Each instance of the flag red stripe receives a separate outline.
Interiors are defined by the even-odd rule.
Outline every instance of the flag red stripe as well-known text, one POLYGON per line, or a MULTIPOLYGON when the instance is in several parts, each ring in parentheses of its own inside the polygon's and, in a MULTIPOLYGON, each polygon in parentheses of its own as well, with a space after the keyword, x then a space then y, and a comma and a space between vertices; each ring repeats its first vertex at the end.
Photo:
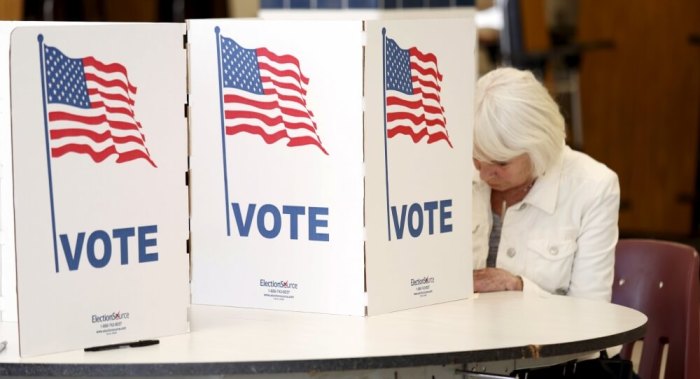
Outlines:
MULTIPOLYGON (((258 101, 237 95, 229 94, 224 95, 224 103, 242 103, 248 105, 257 107, 261 109, 270 110, 278 108, 279 104, 276 102, 266 102, 258 101)), ((265 95, 275 95, 282 101, 294 102, 304 107, 308 113, 309 116, 313 117, 313 112, 307 109, 304 101, 298 97, 278 93, 275 88, 265 90, 265 95)), ((294 116, 305 117, 308 114, 296 109, 296 112, 302 112, 294 116)), ((293 115, 292 113, 286 112, 286 114, 293 115)), ((314 121, 314 128, 316 125, 314 121)))
MULTIPOLYGON (((311 123, 313 129, 308 130, 315 131, 317 127, 316 123, 309 116, 313 117, 313 113, 304 107, 305 110, 301 110, 282 106, 277 100, 267 101, 265 102, 233 94, 228 94, 224 96, 224 103, 239 103, 265 110, 271 110, 278 109, 285 116, 304 118, 308 119, 311 123)), ((273 96, 276 95, 281 99, 283 97, 278 95, 274 89, 271 89, 269 95, 273 96)), ((229 119, 235 117, 232 115, 226 115, 225 118, 229 119)), ((279 120, 280 123, 289 121, 279 120)), ((225 112, 232 112, 229 110, 225 112)))
POLYGON ((291 55, 286 54, 284 55, 279 55, 271 51, 264 47, 256 49, 257 56, 263 56, 278 63, 283 64, 293 64, 300 68, 300 64, 297 58, 291 55))
POLYGON ((419 95, 424 98, 427 99, 435 100, 436 102, 440 103, 440 98, 438 94, 436 93, 428 92, 424 92, 419 86, 418 88, 414 88, 414 95, 419 95))
POLYGON ((307 145, 314 145, 318 147, 324 154, 329 155, 327 151, 323 147, 320 142, 313 138, 308 136, 300 136, 302 137, 291 138, 287 145, 291 147, 307 145))
POLYGON ((283 107, 276 101, 259 101, 237 95, 229 94, 224 96, 224 103, 239 103, 266 110, 271 110, 278 109, 285 115, 296 117, 308 118, 310 112, 287 107, 283 107))
POLYGON ((281 112, 285 115, 293 117, 300 117, 308 118, 309 116, 307 112, 296 109, 285 107, 280 106, 278 105, 281 112))
MULTIPOLYGON (((279 97, 280 100, 289 102, 293 102, 297 103, 305 108, 306 108, 306 104, 305 99, 300 99, 299 97, 293 96, 277 93, 277 91, 273 90, 275 94, 279 97)), ((311 111, 307 109, 310 115, 314 115, 311 111)))
POLYGON ((412 79, 412 83, 417 83, 421 86, 431 88, 437 91, 441 91, 441 86, 438 84, 434 82, 426 81, 414 76, 412 79))
POLYGON ((428 126, 434 126, 438 125, 444 128, 445 124, 444 120, 440 119, 426 119, 425 114, 422 114, 419 116, 406 112, 392 112, 387 114, 387 121, 389 122, 401 120, 409 120, 412 124, 417 125, 424 123, 428 126))
MULTIPOLYGON (((256 51, 258 56, 262 56, 267 58, 279 64, 293 64, 297 68, 299 77, 305 84, 309 84, 309 79, 301 73, 300 64, 297 58, 290 55, 278 55, 272 52, 266 48, 258 48, 256 51)), ((259 67, 262 68, 261 64, 259 67)))
POLYGON ((84 66, 89 66, 94 67, 100 71, 111 73, 117 72, 123 74, 126 78, 127 74, 127 70, 122 64, 116 63, 106 64, 98 60, 91 56, 83 57, 83 62, 84 66))
MULTIPOLYGON (((438 118, 432 118, 433 120, 437 119, 442 120, 444 119, 444 108, 424 104, 422 100, 411 101, 400 98, 400 97, 391 96, 387 98, 387 105, 392 107, 392 105, 415 110, 422 110, 429 115, 435 116, 438 118)), ((402 119, 401 115, 412 113, 407 112, 402 112, 395 110, 393 110, 387 113, 387 120, 391 120, 402 119)), ((416 118, 418 116, 412 115, 416 118)))
MULTIPOLYGON (((293 91, 301 94, 299 99, 303 99, 303 95, 306 95, 306 90, 303 88, 295 85, 291 83, 280 82, 271 78, 266 76, 261 76, 261 80, 263 84, 270 84, 277 87, 293 91)), ((265 90, 263 91, 267 94, 270 94, 270 86, 264 86, 265 90)))
POLYGON ((289 136, 284 128, 274 133, 270 134, 266 133, 265 129, 261 127, 256 125, 244 124, 233 126, 226 126, 226 135, 234 135, 240 133, 248 133, 261 136, 265 141, 266 143, 271 144, 283 138, 287 138, 289 136))
POLYGON ((52 140, 70 137, 86 137, 97 143, 101 143, 110 139, 119 144, 133 142, 145 147, 143 140, 136 136, 131 135, 123 136, 115 136, 108 130, 101 133, 92 130, 79 128, 65 128, 67 129, 50 130, 50 136, 52 140))
POLYGON ((258 119, 268 126, 282 125, 286 128, 291 129, 305 129, 315 133, 315 128, 311 125, 301 122, 291 122, 280 116, 270 117, 264 114, 252 111, 232 110, 225 110, 225 119, 248 118, 258 119))
POLYGON ((399 134, 410 136, 414 143, 418 142, 423 138, 427 136, 428 138, 427 143, 430 144, 434 143, 438 141, 445 140, 451 148, 452 147, 449 138, 445 132, 441 131, 431 134, 429 134, 427 128, 422 128, 419 132, 415 132, 411 127, 407 126, 397 126, 393 128, 388 130, 387 133, 388 138, 392 138, 399 134))
POLYGON ((89 145, 79 144, 68 144, 57 147, 52 147, 51 152, 52 157, 57 158, 71 152, 82 154, 86 154, 90 156, 94 162, 98 163, 103 161, 110 156, 114 154, 118 154, 114 145, 111 145, 101 151, 96 151, 92 149, 89 145))
POLYGON ((316 146, 324 152, 327 156, 329 154, 317 140, 309 136, 294 137, 290 137, 284 129, 278 131, 272 134, 267 134, 263 128, 255 125, 243 124, 245 125, 241 125, 230 127, 226 127, 226 135, 234 135, 240 133, 247 133, 257 135, 264 139, 267 144, 272 144, 284 138, 289 138, 287 145, 291 147, 308 145, 312 145, 316 146))
POLYGON ((135 94, 123 80, 115 79, 111 80, 107 80, 103 78, 92 73, 85 73, 85 78, 87 81, 91 81, 96 83, 104 87, 111 88, 115 88, 115 87, 119 88, 123 90, 127 93, 133 93, 135 94))
MULTIPOLYGON (((306 101, 303 95, 296 96, 279 93, 275 86, 264 91, 266 95, 276 95, 280 100, 290 102, 294 102, 299 104, 304 107, 309 116, 313 117, 314 113, 310 110, 307 107, 306 101)), ((316 127, 316 123, 311 119, 313 123, 314 127, 316 127)))
POLYGON ((96 95, 102 97, 103 99, 115 101, 121 101, 127 103, 132 106, 135 105, 135 101, 123 95, 119 94, 107 93, 99 90, 95 88, 88 88, 88 95, 92 96, 96 95))
POLYGON ((429 105, 424 104, 423 99, 419 99, 413 101, 394 96, 389 96, 387 99, 387 105, 397 105, 402 106, 406 108, 413 109, 424 109, 428 113, 442 116, 443 109, 435 106, 429 105))
POLYGON ((303 83, 304 85, 308 84, 308 80, 303 80, 306 78, 301 77, 297 71, 291 70, 281 70, 276 67, 271 65, 264 62, 259 62, 259 67, 261 71, 265 70, 277 77, 286 77, 294 79, 294 81, 301 84, 303 83))
MULTIPOLYGON (((422 100, 410 101, 412 102, 393 97, 387 98, 387 105, 400 105, 405 108, 414 109, 422 109, 426 113, 430 115, 434 115, 443 118, 442 109, 431 105, 424 105, 422 100)), ((398 113, 398 111, 394 111, 390 113, 398 113)))
POLYGON ((256 107, 261 109, 270 110, 278 108, 276 102, 269 102, 257 101, 246 97, 230 94, 226 94, 228 95, 224 95, 224 103, 240 103, 256 107))
POLYGON ((421 61, 431 63, 437 66, 437 58, 434 54, 430 53, 424 53, 415 47, 411 47, 409 50, 411 56, 421 61))
POLYGON ((151 159, 150 155, 146 150, 146 152, 139 150, 131 150, 125 152, 119 153, 116 162, 118 163, 122 163, 138 159, 144 159, 148 161, 153 167, 158 167, 151 159))
POLYGON ((442 75, 438 72, 437 72, 435 68, 431 67, 424 67, 415 62, 412 61, 410 66, 412 70, 415 70, 420 74, 424 76, 435 78, 439 79, 437 80, 442 80, 442 75))
POLYGON ((148 154, 139 150, 135 150, 119 153, 113 144, 101 151, 94 151, 89 145, 79 144, 67 144, 62 146, 51 148, 51 156, 57 158, 69 153, 88 154, 94 162, 99 163, 103 161, 112 155, 118 155, 117 162, 120 163, 138 159, 146 159, 153 167, 157 167, 148 154))
POLYGON ((104 102, 100 101, 96 101, 91 103, 91 107, 94 109, 100 108, 104 108, 107 112, 107 113, 116 114, 122 114, 127 116, 134 117, 134 114, 132 110, 127 108, 119 107, 110 107, 105 105, 104 102))
POLYGON ((70 121, 77 122, 89 125, 98 125, 102 123, 106 123, 111 127, 122 130, 134 130, 139 131, 139 125, 120 121, 109 120, 106 116, 102 114, 98 116, 83 116, 61 111, 51 111, 49 114, 49 121, 70 121))
MULTIPOLYGON (((93 57, 90 56, 83 58, 83 62, 84 66, 90 66, 95 68, 100 71, 107 73, 119 73, 123 74, 126 79, 126 83, 128 84, 128 90, 135 94, 137 91, 137 87, 133 86, 128 80, 128 76, 126 68, 122 65, 117 63, 106 64, 97 60, 93 57)), ((87 79, 87 73, 86 76, 87 79)))

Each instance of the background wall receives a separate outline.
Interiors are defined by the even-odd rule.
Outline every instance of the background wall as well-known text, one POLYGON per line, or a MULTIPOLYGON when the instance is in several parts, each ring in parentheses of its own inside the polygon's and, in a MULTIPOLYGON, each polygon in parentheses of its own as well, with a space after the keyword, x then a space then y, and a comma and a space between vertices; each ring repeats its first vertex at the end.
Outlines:
POLYGON ((24 0, 4 0, 0 2, 0 19, 5 20, 22 20, 24 0))
POLYGON ((606 39, 614 42, 614 48, 585 53, 581 66, 581 92, 585 139, 584 150, 610 165, 620 175, 622 190, 620 223, 623 230, 638 234, 667 234, 678 235, 697 234, 698 228, 698 132, 700 125, 700 45, 692 39, 700 35, 700 3, 696 0, 677 0, 672 2, 611 0, 604 2, 592 0, 579 0, 578 38, 583 41, 606 39))

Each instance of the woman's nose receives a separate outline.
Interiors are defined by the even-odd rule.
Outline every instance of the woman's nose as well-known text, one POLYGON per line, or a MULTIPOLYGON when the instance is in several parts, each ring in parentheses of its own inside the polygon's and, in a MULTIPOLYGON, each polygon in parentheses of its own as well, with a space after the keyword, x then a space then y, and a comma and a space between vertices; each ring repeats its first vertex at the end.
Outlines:
POLYGON ((497 166, 495 165, 481 163, 480 168, 480 173, 482 176, 487 178, 496 176, 497 172, 497 166))

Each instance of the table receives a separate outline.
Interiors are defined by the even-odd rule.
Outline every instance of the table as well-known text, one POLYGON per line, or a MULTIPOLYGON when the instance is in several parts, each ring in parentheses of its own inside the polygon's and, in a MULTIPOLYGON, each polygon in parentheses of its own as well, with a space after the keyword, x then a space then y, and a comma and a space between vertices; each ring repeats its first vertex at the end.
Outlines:
POLYGON ((160 338, 159 345, 95 352, 74 351, 20 359, 18 353, 17 324, 0 322, 0 337, 9 341, 6 351, 0 354, 0 375, 120 376, 287 374, 347 373, 351 370, 387 370, 394 373, 400 368, 441 367, 453 373, 455 369, 486 370, 480 362, 510 362, 504 370, 545 362, 551 358, 563 359, 636 340, 644 335, 647 319, 641 312, 613 304, 560 296, 531 295, 520 292, 479 294, 474 298, 369 317, 346 316, 193 305, 190 311, 191 333, 160 338))

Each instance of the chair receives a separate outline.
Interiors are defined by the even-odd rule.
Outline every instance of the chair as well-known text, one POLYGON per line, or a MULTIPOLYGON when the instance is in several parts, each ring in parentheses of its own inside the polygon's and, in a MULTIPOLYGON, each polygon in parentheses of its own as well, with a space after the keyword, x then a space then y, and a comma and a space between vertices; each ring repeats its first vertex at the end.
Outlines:
MULTIPOLYGON (((621 239, 618 243, 616 250, 615 277, 613 287, 612 302, 641 311, 648 317, 647 328, 638 373, 644 379, 659 379, 664 345, 669 344, 665 369, 665 379, 683 378, 688 379, 700 379, 700 270, 698 253, 693 247, 678 243, 656 240, 634 239, 621 239)), ((633 342, 624 346, 621 355, 627 359, 631 358, 633 342)))

